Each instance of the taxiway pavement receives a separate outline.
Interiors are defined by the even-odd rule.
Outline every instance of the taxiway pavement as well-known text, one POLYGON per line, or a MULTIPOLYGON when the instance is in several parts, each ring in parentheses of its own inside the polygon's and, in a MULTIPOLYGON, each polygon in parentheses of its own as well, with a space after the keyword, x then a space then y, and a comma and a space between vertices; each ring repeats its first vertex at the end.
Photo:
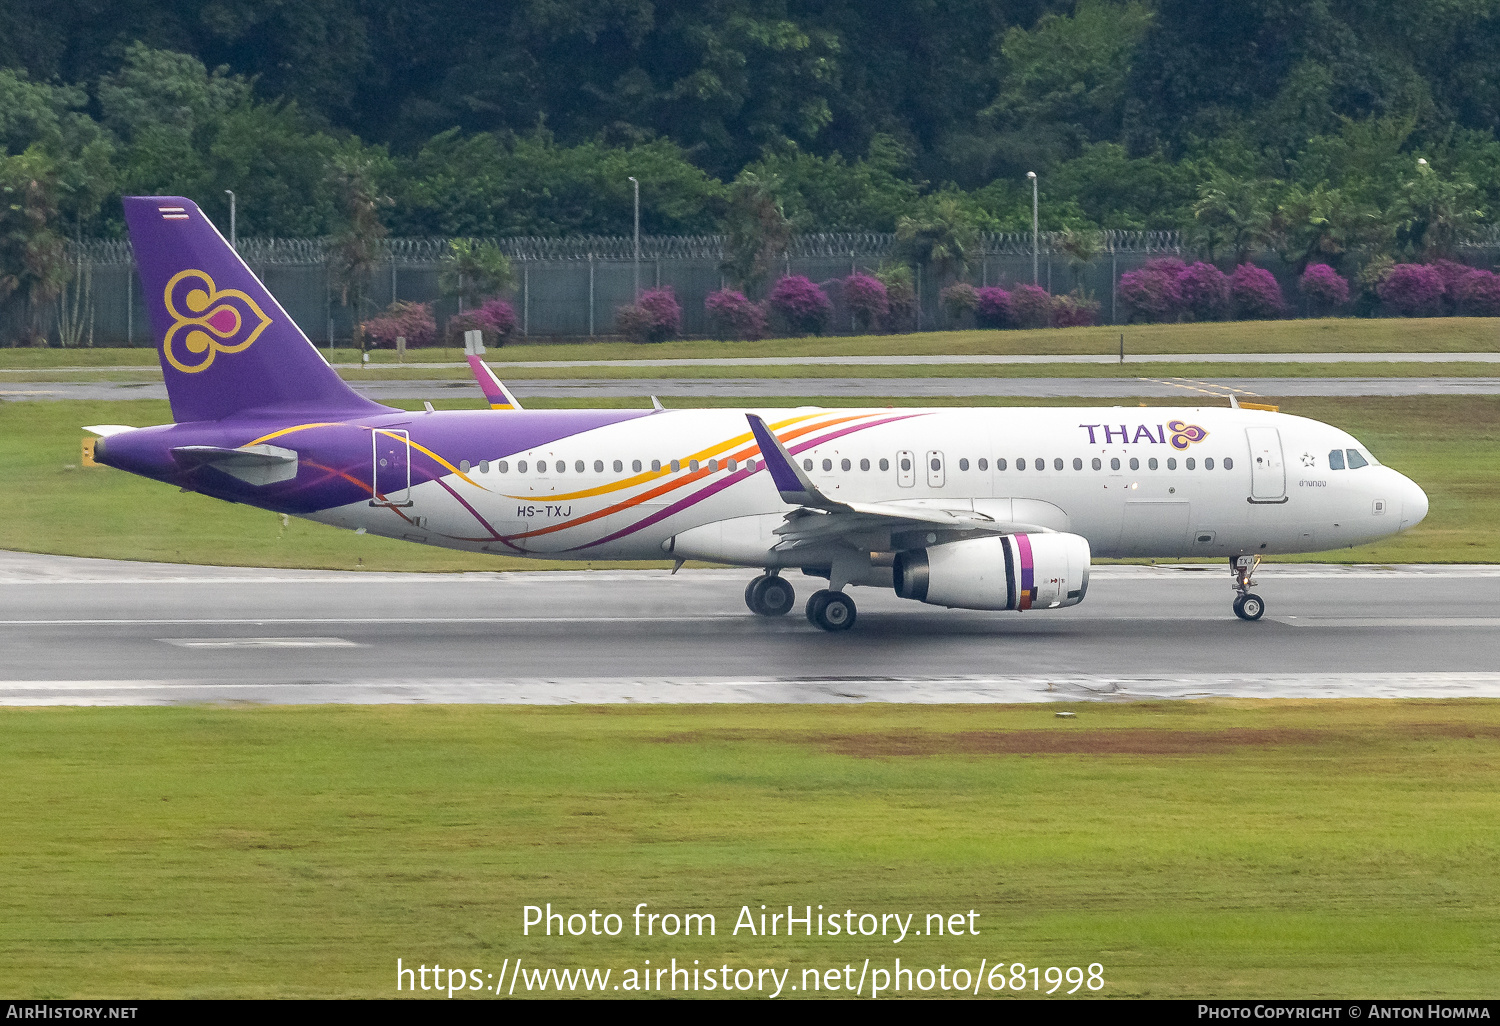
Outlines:
MULTIPOLYGON (((495 702, 546 704, 632 702, 1019 702, 1201 697, 1500 697, 1500 567, 1347 567, 1307 564, 1263 566, 1258 590, 1269 606, 1265 620, 1247 624, 1232 617, 1227 567, 1096 567, 1086 602, 1073 609, 1012 614, 944 610, 904 601, 883 590, 854 589, 860 615, 854 630, 834 636, 811 627, 799 613, 767 620, 746 612, 741 593, 752 572, 727 570, 474 573, 455 575, 320 572, 177 566, 0 552, 0 705, 57 704, 495 702)), ((801 601, 819 581, 792 575, 801 601)))
MULTIPOLYGON (((1115 378, 935 377, 896 378, 872 377, 746 378, 646 378, 520 379, 507 383, 520 400, 535 398, 587 400, 649 397, 687 401, 711 398, 741 398, 750 403, 808 396, 858 399, 864 397, 950 398, 954 397, 1077 398, 1182 398, 1185 402, 1206 394, 1278 397, 1309 396, 1500 395, 1500 377, 1350 377, 1189 379, 1115 378)), ((0 401, 167 399, 165 385, 159 382, 80 382, 29 381, 0 383, 0 401)), ((433 400, 459 398, 482 399, 473 380, 412 380, 354 381, 351 387, 375 400, 433 400)))

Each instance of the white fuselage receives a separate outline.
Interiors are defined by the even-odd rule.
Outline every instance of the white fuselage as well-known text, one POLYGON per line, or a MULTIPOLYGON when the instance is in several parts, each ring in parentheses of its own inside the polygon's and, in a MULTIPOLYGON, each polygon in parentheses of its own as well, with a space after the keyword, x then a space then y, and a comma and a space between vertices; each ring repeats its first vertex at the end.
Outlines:
MULTIPOLYGON (((921 504, 982 513, 994 519, 1082 535, 1096 556, 1182 557, 1313 552, 1365 543, 1409 527, 1426 515, 1427 498, 1409 478, 1381 465, 1348 433, 1317 421, 1267 411, 1225 408, 1093 407, 1088 408, 842 409, 757 410, 824 494, 844 502, 921 504)), ((743 410, 668 411, 574 434, 525 451, 507 451, 500 428, 487 458, 452 462, 457 473, 412 487, 409 506, 396 510, 359 502, 313 515, 314 520, 467 550, 570 559, 658 559, 667 554, 752 566, 796 565, 772 553, 773 531, 788 511, 751 436, 743 410)), ((421 414, 412 417, 412 441, 419 441, 421 414)))

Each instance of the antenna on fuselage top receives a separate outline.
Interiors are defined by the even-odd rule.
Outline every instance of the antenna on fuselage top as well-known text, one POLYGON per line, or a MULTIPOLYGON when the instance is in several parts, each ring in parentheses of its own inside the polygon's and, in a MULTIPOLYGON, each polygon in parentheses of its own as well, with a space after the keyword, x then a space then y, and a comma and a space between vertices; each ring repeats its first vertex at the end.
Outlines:
POLYGON ((1232 408, 1239 409, 1240 405, 1237 398, 1234 394, 1230 394, 1228 397, 1232 408))
POLYGON ((664 411, 665 408, 656 396, 652 395, 651 400, 654 411, 659 412, 664 411))

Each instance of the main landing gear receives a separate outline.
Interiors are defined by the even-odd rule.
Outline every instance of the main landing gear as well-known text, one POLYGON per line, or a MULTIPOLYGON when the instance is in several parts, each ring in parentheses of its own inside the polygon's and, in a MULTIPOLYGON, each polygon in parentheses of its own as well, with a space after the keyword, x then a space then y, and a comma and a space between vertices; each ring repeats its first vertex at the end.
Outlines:
MULTIPOLYGON (((792 609, 795 603, 795 592, 791 585, 777 574, 767 573, 753 579, 745 589, 745 600, 749 609, 757 615, 771 617, 784 615, 792 609)), ((841 592, 825 589, 816 592, 807 600, 806 615, 809 622, 826 631, 837 632, 847 630, 854 624, 857 614, 855 603, 849 596, 841 592)))
POLYGON ((745 601, 750 610, 757 615, 771 617, 784 615, 792 609, 795 603, 795 591, 789 583, 777 575, 766 574, 753 579, 746 588, 745 601))
POLYGON ((1233 609, 1236 616, 1245 621, 1255 621, 1261 618, 1265 610, 1265 604, 1263 599, 1249 590, 1254 586, 1253 573, 1261 561, 1260 556, 1237 556, 1230 558, 1231 570, 1234 576, 1234 585, 1237 595, 1233 603, 1233 609))
POLYGON ((825 589, 815 592, 809 599, 806 606, 806 615, 809 622, 826 631, 837 632, 846 630, 853 626, 857 616, 857 609, 852 599, 844 593, 825 589))

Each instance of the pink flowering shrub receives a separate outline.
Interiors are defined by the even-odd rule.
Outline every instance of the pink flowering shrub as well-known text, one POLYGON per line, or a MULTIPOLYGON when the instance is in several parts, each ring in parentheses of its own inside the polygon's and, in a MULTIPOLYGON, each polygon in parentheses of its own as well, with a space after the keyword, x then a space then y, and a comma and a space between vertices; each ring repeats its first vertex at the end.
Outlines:
POLYGON ((1044 289, 1035 285, 1019 285, 1010 293, 1010 310, 1012 323, 1019 328, 1041 328, 1051 325, 1052 309, 1052 296, 1044 289))
POLYGON ((1229 278, 1213 264, 1197 262, 1184 268, 1177 275, 1183 309, 1192 314, 1196 321, 1212 321, 1221 320, 1228 316, 1231 305, 1229 278))
POLYGON ((496 297, 485 301, 475 313, 475 318, 483 327, 492 331, 497 335, 503 337, 510 335, 516 326, 517 320, 513 306, 507 301, 496 297))
POLYGON ((1097 325, 1101 319, 1101 309, 1098 301, 1085 298, 1075 293, 1052 297, 1052 324, 1058 328, 1097 325))
POLYGON ((843 280, 843 291, 844 299, 860 331, 873 331, 890 313, 890 297, 885 284, 872 276, 855 272, 843 280))
POLYGON ((382 314, 362 324, 361 328, 364 338, 374 345, 394 348, 397 337, 404 337, 408 347, 432 346, 437 337, 437 327, 429 304, 397 301, 382 314))
POLYGON ((729 289, 723 289, 710 293, 705 300, 705 308, 715 336, 721 339, 756 340, 765 337, 766 317, 762 307, 752 302, 741 292, 729 289))
POLYGON ((1387 310, 1399 316, 1414 317, 1440 315, 1446 289, 1441 273, 1430 266, 1414 264, 1398 264, 1392 267, 1377 287, 1377 294, 1387 310))
POLYGON ((1458 280, 1454 288, 1456 306, 1459 313, 1466 316, 1482 316, 1491 317, 1500 316, 1500 276, 1487 270, 1470 270, 1458 280))
POLYGON ((1283 316, 1285 309, 1284 298, 1279 284, 1270 272, 1252 264, 1247 263, 1239 265, 1229 279, 1231 297, 1235 316, 1239 319, 1269 319, 1283 316))
POLYGON ((1313 311, 1320 313, 1330 312, 1347 305, 1350 295, 1349 283, 1328 264, 1315 263, 1307 266, 1299 280, 1298 287, 1313 311))
POLYGON ((616 315, 616 329, 631 341, 641 343, 663 341, 678 334, 681 326, 681 308, 671 287, 667 286, 643 292, 637 304, 620 308, 616 315))
POLYGON ((973 286, 965 282, 958 282, 941 290, 939 297, 940 306, 952 322, 962 322, 966 317, 974 312, 978 302, 978 290, 973 286))
POLYGON ((767 328, 767 316, 764 304, 754 303, 737 290, 724 289, 710 294, 705 301, 705 308, 718 336, 724 338, 736 338, 744 340, 757 340, 765 337, 767 328))
POLYGON ((977 324, 982 328, 997 329, 1009 327, 1012 319, 1011 308, 1011 294, 999 286, 989 286, 976 289, 976 302, 974 310, 977 324))
POLYGON ((768 297, 768 306, 788 333, 792 335, 821 334, 825 331, 831 314, 831 302, 821 288, 803 276, 787 276, 777 280, 768 297))
POLYGON ((1466 265, 1446 259, 1437 259, 1428 265, 1436 272, 1443 282, 1444 292, 1443 312, 1450 314, 1455 312, 1457 299, 1457 286, 1461 279, 1473 269, 1466 265))
POLYGON ((1124 306, 1130 320, 1148 322, 1175 321, 1181 316, 1183 301, 1181 277, 1186 266, 1179 260, 1167 258, 1150 261, 1140 268, 1121 275, 1117 287, 1117 298, 1124 306))

